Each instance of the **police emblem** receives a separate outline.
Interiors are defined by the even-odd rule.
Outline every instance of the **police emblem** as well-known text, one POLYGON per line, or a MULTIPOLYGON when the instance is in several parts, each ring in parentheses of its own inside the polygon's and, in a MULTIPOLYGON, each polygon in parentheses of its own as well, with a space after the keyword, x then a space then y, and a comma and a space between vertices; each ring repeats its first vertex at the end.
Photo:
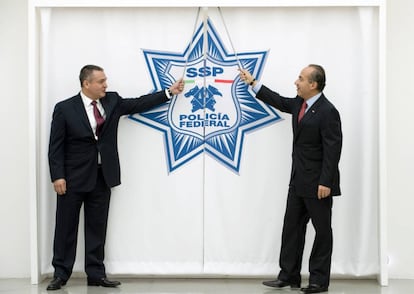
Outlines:
POLYGON ((231 54, 226 50, 210 19, 195 30, 191 43, 182 54, 164 52, 152 50, 143 50, 145 58, 154 86, 154 92, 168 87, 177 79, 183 77, 185 82, 185 90, 179 95, 174 97, 170 103, 166 103, 145 113, 131 115, 130 119, 147 125, 163 132, 165 140, 168 169, 171 172, 202 153, 205 152, 237 173, 239 171, 245 133, 281 120, 281 118, 274 109, 255 99, 254 94, 244 82, 239 79, 239 67, 247 69, 257 77, 260 77, 268 51, 231 54))

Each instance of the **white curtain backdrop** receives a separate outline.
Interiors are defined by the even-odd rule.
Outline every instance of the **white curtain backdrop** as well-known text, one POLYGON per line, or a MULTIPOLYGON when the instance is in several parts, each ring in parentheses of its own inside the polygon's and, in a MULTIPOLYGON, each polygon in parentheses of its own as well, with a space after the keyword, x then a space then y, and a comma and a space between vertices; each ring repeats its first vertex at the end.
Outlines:
MULTIPOLYGON (((122 185, 113 189, 106 249, 106 265, 108 274, 130 275, 211 276, 268 276, 277 274, 281 232, 291 165, 291 117, 281 112, 282 121, 249 133, 245 136, 239 173, 234 172, 204 153, 168 174, 164 139, 162 133, 126 118, 121 119, 119 130, 119 146, 122 174, 122 185)), ((377 213, 378 207, 378 122, 378 9, 369 7, 297 8, 223 8, 222 12, 235 49, 240 52, 269 51, 261 79, 264 84, 284 95, 293 97, 296 93, 294 82, 302 68, 311 63, 324 65, 327 75, 325 94, 339 109, 343 125, 344 143, 340 165, 343 196, 334 199, 333 217, 334 245, 332 275, 357 277, 379 273, 377 213)), ((39 102, 40 122, 39 236, 41 274, 53 273, 51 262, 56 199, 50 182, 47 159, 50 123, 54 104, 77 93, 80 88, 78 78, 80 68, 87 63, 103 66, 108 77, 109 90, 118 91, 122 97, 136 97, 154 90, 141 49, 150 49, 181 53, 185 50, 192 34, 197 8, 55 8, 41 9, 40 76, 41 93, 39 102)), ((209 7, 208 14, 228 50, 232 54, 232 47, 217 9, 209 7)), ((83 272, 83 223, 81 223, 75 272, 83 272)), ((309 224, 302 272, 307 273, 307 262, 314 232, 309 224)))

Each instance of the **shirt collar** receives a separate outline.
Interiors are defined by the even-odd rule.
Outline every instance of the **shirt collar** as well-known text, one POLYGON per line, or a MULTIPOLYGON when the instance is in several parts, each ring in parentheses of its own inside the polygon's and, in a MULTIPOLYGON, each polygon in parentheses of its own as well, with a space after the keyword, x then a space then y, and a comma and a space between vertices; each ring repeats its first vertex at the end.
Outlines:
POLYGON ((306 110, 311 108, 314 103, 319 99, 322 94, 322 92, 319 93, 314 96, 310 98, 306 101, 307 105, 307 106, 306 110))
MULTIPOLYGON (((86 109, 86 107, 90 107, 91 106, 91 102, 94 101, 94 100, 85 95, 82 91, 80 91, 80 95, 82 99, 83 103, 85 107, 86 109)), ((98 100, 96 100, 97 104, 98 106, 100 102, 99 98, 98 100)))

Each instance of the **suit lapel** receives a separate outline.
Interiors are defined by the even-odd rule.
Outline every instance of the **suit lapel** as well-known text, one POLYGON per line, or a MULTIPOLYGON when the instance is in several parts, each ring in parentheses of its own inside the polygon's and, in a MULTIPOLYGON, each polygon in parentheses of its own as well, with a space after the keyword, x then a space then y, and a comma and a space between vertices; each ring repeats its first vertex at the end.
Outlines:
POLYGON ((321 104, 322 104, 324 99, 325 99, 324 95, 322 94, 319 98, 305 114, 302 119, 300 123, 299 124, 296 120, 296 130, 294 136, 294 140, 296 140, 307 121, 311 120, 317 113, 321 104))
POLYGON ((80 123, 86 128, 90 131, 91 135, 94 136, 93 131, 90 124, 81 96, 78 94, 76 97, 75 101, 74 99, 74 105, 75 111, 78 115, 80 123))
POLYGON ((105 97, 101 98, 100 101, 105 112, 105 122, 103 125, 103 129, 102 127, 101 134, 103 134, 104 133, 107 127, 108 123, 107 123, 109 120, 111 116, 113 111, 113 107, 111 104, 109 99, 108 99, 106 95, 105 97))

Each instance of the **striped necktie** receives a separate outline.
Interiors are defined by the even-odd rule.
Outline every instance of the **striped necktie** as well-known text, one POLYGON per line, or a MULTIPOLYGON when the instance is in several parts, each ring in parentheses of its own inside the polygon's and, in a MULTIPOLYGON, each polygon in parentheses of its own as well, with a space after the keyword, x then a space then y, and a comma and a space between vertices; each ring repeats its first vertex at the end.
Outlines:
POLYGON ((96 136, 99 137, 99 135, 105 120, 102 116, 97 107, 97 103, 96 101, 92 101, 91 103, 93 106, 93 111, 95 119, 97 124, 96 129, 96 136))
POLYGON ((302 119, 305 113, 306 107, 307 109, 307 104, 305 100, 304 100, 301 107, 298 117, 298 121, 299 123, 302 119))

